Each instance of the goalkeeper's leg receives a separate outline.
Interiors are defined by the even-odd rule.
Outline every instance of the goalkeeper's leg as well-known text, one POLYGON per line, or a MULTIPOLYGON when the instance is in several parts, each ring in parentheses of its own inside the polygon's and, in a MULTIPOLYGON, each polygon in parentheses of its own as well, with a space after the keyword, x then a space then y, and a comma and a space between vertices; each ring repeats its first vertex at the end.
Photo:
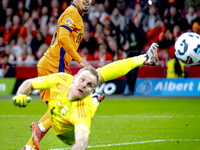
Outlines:
POLYGON ((136 67, 138 67, 144 65, 156 65, 156 64, 158 60, 157 47, 159 46, 155 43, 153 43, 149 49, 146 53, 146 54, 141 55, 134 57, 129 58, 117 61, 114 62, 100 68, 98 68, 98 70, 101 76, 102 82, 104 82, 118 78, 126 74, 130 71, 136 67))
MULTIPOLYGON (((47 109, 47 111, 42 117, 39 121, 39 123, 37 123, 31 124, 32 131, 32 135, 29 140, 26 146, 24 147, 30 147, 30 146, 34 148, 39 149, 39 145, 40 141, 48 131, 51 127, 50 121, 49 118, 49 112, 47 109), (38 134, 35 133, 37 132, 38 134)), ((42 90, 41 92, 40 90, 40 95, 43 102, 46 100, 49 100, 50 91, 48 90, 42 90)))
MULTIPOLYGON (((40 125, 40 129, 41 127, 43 131, 40 130, 36 132, 38 132, 41 133, 37 135, 42 135, 42 136, 41 140, 48 131, 51 127, 51 125, 49 119, 49 112, 47 111, 42 117, 39 121, 40 125)), ((31 136, 28 142, 25 147, 27 147, 26 150, 27 150, 29 146, 30 150, 32 146, 33 149, 37 148, 34 146, 33 140, 33 136, 31 136)), ((39 143, 37 142, 34 144, 38 146, 39 143)), ((34 128, 34 132, 35 130, 37 128, 34 128)), ((37 138, 34 139, 37 140, 37 138)))

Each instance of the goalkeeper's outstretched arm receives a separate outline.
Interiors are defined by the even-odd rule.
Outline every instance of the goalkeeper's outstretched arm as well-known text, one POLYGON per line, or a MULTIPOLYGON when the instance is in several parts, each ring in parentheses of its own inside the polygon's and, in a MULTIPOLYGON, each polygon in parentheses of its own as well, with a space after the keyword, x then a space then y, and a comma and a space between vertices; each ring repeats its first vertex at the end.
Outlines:
POLYGON ((32 86, 34 79, 28 79, 24 81, 20 86, 17 91, 16 96, 15 96, 11 99, 11 103, 12 102, 14 106, 25 107, 26 107, 28 103, 32 100, 31 97, 27 96, 28 95, 33 91, 33 86, 32 86))
POLYGON ((28 95, 34 90, 32 85, 35 78, 33 79, 28 79, 23 82, 18 89, 16 94, 18 95, 19 94, 23 94, 28 95))

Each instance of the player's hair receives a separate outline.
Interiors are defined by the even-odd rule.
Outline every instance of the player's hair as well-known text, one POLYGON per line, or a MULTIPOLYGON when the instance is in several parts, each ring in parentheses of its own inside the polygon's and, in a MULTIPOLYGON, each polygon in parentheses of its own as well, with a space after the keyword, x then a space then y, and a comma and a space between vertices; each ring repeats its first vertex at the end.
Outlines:
POLYGON ((99 80, 99 75, 96 69, 92 67, 85 67, 81 69, 80 69, 77 74, 77 76, 81 74, 82 72, 87 70, 88 71, 96 77, 97 81, 95 85, 93 86, 97 87, 100 81, 99 82, 100 78, 99 80))

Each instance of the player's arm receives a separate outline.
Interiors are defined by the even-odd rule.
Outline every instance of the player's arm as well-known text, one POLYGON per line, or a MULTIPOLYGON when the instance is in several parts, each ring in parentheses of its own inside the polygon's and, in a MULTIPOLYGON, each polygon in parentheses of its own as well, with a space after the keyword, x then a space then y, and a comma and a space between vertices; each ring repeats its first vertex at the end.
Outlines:
POLYGON ((79 130, 75 132, 75 143, 72 148, 71 150, 82 150, 87 149, 88 142, 89 138, 89 133, 81 131, 80 132, 79 130))
MULTIPOLYGON (((59 29, 59 36, 58 38, 59 42, 67 53, 78 63, 83 67, 87 67, 91 66, 88 62, 84 61, 81 57, 77 52, 77 48, 73 41, 72 40, 71 35, 72 31, 77 29, 77 25, 76 21, 79 21, 76 19, 76 15, 72 13, 70 13, 65 16, 68 16, 63 18, 65 19, 63 19, 59 29)), ((79 38, 78 36, 77 38, 79 38)))
POLYGON ((72 31, 73 30, 66 25, 61 25, 59 31, 60 29, 58 40, 59 42, 67 53, 76 61, 77 61, 79 64, 82 60, 81 56, 77 53, 76 48, 72 41, 70 37, 70 35, 72 31))
POLYGON ((64 49, 75 61, 81 65, 81 67, 87 67, 91 66, 88 62, 84 61, 81 57, 77 52, 75 47, 71 40, 70 35, 72 31, 71 30, 69 27, 63 25, 60 29, 59 41, 64 49))
POLYGON ((20 86, 17 91, 16 96, 13 97, 11 101, 12 102, 14 106, 25 107, 26 107, 29 102, 31 101, 31 97, 27 96, 35 89, 46 89, 50 88, 50 83, 51 77, 45 76, 43 77, 41 77, 30 79, 25 80, 20 86))
POLYGON ((82 66, 80 67, 93 67, 86 61, 82 60, 79 64, 82 66))
POLYGON ((14 106, 24 107, 28 106, 26 105, 31 101, 31 97, 27 96, 28 95, 33 91, 33 87, 32 84, 34 80, 35 79, 28 79, 24 81, 20 86, 17 91, 16 96, 15 96, 11 99, 11 103, 12 102, 14 106))
POLYGON ((33 79, 28 79, 23 82, 18 89, 16 94, 19 95, 19 94, 23 94, 28 95, 34 90, 32 85, 35 78, 33 79))

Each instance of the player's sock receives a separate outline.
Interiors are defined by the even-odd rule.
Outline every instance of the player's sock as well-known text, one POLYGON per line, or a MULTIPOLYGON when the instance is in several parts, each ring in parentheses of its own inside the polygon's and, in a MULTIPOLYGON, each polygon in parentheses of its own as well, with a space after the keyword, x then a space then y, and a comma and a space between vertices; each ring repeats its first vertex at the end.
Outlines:
POLYGON ((34 147, 32 136, 31 137, 28 142, 26 146, 24 147, 27 147, 31 149, 31 146, 34 150, 35 149, 35 145, 34 147))
MULTIPOLYGON (((49 112, 47 111, 42 117, 39 121, 40 122, 45 122, 47 123, 43 123, 45 124, 43 125, 46 131, 47 130, 51 127, 51 125, 49 119, 48 119, 49 117, 49 112), (48 120, 48 121, 46 122, 47 118, 48 120), (48 124, 49 124, 49 125, 48 126, 48 124), (50 127, 49 128, 49 126, 50 126, 50 127)), ((31 136, 27 144, 29 146, 33 147, 35 150, 35 147, 33 143, 33 137, 31 136)))
POLYGON ((32 146, 26 145, 24 149, 25 150, 35 150, 32 146))
POLYGON ((42 117, 39 121, 40 122, 42 122, 48 119, 49 117, 49 111, 47 111, 42 117))
POLYGON ((142 55, 134 57, 121 60, 117 61, 114 62, 104 66, 100 68, 98 68, 99 71, 102 77, 103 81, 104 82, 118 78, 126 74, 131 70, 139 66, 143 65, 145 57, 143 56, 145 55, 142 55))
POLYGON ((39 123, 38 125, 41 131, 44 132, 49 129, 50 129, 51 126, 49 118, 48 119, 44 121, 39 123))

